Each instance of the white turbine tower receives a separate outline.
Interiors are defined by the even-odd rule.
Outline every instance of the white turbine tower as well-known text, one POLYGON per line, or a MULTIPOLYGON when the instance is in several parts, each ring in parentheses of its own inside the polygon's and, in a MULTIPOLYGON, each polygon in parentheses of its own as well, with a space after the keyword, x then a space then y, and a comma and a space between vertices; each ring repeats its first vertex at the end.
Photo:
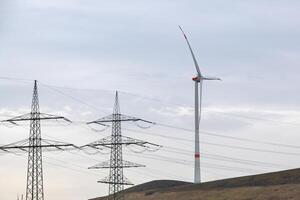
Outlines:
POLYGON ((199 140, 200 142, 199 133, 199 128, 201 117, 202 97, 202 85, 204 80, 221 80, 220 78, 203 76, 201 72, 194 54, 190 44, 182 28, 179 26, 180 29, 183 34, 188 46, 193 59, 194 63, 197 73, 197 75, 191 79, 195 82, 195 155, 194 178, 194 183, 199 183, 201 182, 200 169, 200 145, 199 140), (200 92, 199 89, 199 82, 200 84, 200 92), (200 93, 200 99, 199 96, 199 91, 200 93))

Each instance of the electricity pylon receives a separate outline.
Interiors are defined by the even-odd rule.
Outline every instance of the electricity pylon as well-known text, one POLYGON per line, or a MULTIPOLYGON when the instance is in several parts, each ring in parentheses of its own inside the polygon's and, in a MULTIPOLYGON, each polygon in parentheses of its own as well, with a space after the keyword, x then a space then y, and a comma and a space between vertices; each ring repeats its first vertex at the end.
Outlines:
POLYGON ((124 189, 124 185, 133 185, 123 174, 123 168, 140 167, 144 167, 146 166, 123 160, 122 145, 136 145, 147 149, 148 148, 155 147, 159 148, 160 146, 155 144, 140 140, 128 137, 122 136, 121 131, 121 122, 130 121, 136 122, 141 121, 147 123, 154 124, 153 122, 147 121, 139 118, 123 115, 120 113, 120 109, 118 97, 118 92, 116 92, 113 114, 102 118, 95 121, 90 122, 87 124, 94 124, 107 125, 104 123, 112 123, 112 132, 111 136, 105 138, 95 142, 85 145, 86 146, 98 149, 102 147, 106 147, 110 148, 110 160, 96 165, 89 168, 92 169, 109 168, 110 170, 109 176, 97 182, 109 184, 109 199, 116 200, 123 200, 125 199, 123 191, 124 189))
POLYGON ((20 199, 19 195, 17 196, 17 200, 23 200, 23 194, 22 194, 20 199))
POLYGON ((3 122, 8 122, 17 125, 17 122, 26 121, 30 121, 30 130, 29 139, 27 139, 17 142, 6 145, 0 147, 0 150, 7 152, 28 152, 28 158, 27 179, 26 196, 26 200, 44 200, 43 175, 42 157, 42 153, 43 149, 50 150, 66 150, 66 148, 78 148, 74 145, 50 140, 45 140, 41 138, 41 120, 56 120, 61 119, 66 121, 71 123, 71 121, 61 116, 57 116, 43 113, 40 113, 39 109, 39 105, 37 85, 37 81, 35 79, 34 84, 33 95, 31 109, 30 113, 2 121, 3 122))

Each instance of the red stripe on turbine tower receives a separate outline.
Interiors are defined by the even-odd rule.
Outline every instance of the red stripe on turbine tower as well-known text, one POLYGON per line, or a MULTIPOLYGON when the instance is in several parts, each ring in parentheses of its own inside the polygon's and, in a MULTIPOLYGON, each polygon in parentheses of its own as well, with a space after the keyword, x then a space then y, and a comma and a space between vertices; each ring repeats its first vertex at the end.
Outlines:
POLYGON ((200 153, 196 153, 195 156, 195 158, 200 158, 200 153))

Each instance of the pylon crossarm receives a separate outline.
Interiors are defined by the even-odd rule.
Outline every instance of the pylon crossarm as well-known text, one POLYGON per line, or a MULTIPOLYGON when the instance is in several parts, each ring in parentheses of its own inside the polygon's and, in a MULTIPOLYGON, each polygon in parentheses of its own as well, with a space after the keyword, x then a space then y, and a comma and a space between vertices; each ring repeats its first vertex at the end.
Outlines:
POLYGON ((96 121, 92 121, 87 123, 88 125, 91 124, 97 124, 102 126, 109 127, 109 125, 101 123, 102 122, 96 121))
POLYGON ((8 147, 0 147, 0 151, 2 151, 2 155, 4 153, 27 153, 28 151, 29 146, 10 146, 8 147))
POLYGON ((6 145, 0 146, 0 151, 4 151, 10 153, 21 153, 28 152, 28 149, 31 148, 42 148, 44 152, 45 151, 60 151, 80 149, 76 145, 59 142, 54 141, 50 140, 41 140, 41 145, 30 145, 29 139, 25 139, 17 142, 6 145))
POLYGON ((143 165, 135 163, 128 161, 123 160, 122 164, 118 166, 111 166, 110 161, 107 161, 100 163, 88 168, 89 169, 99 169, 116 168, 129 168, 136 167, 134 168, 139 167, 145 167, 145 165, 143 165))
POLYGON ((100 150, 104 149, 99 147, 103 146, 101 147, 105 146, 104 147, 111 142, 111 136, 107 136, 109 137, 106 137, 97 141, 87 144, 81 147, 81 149, 88 147, 98 149, 102 149, 100 150))
POLYGON ((102 125, 103 125, 102 123, 114 122, 119 121, 141 121, 147 123, 156 124, 153 122, 149 121, 139 118, 125 115, 121 114, 112 114, 107 116, 91 122, 88 122, 88 124, 95 123, 102 125))
POLYGON ((156 148, 157 150, 161 148, 162 148, 162 146, 157 144, 152 143, 137 139, 134 139, 126 136, 122 136, 122 142, 126 145, 133 145, 142 147, 147 149, 156 148))
POLYGON ((58 141, 46 139, 42 139, 41 141, 47 145, 47 144, 51 145, 62 146, 66 145, 69 146, 74 146, 78 148, 80 148, 74 145, 75 144, 66 143, 58 141))
POLYGON ((116 181, 109 180, 111 179, 108 177, 105 178, 99 181, 96 182, 100 183, 111 184, 126 185, 134 185, 134 184, 130 182, 127 178, 123 176, 123 180, 124 179, 122 182, 116 181))
POLYGON ((41 120, 56 120, 60 119, 71 123, 71 120, 68 119, 64 117, 60 116, 53 115, 44 113, 36 113, 33 112, 29 113, 22 115, 9 119, 1 121, 2 122, 8 122, 16 125, 17 124, 16 122, 24 121, 41 120))
POLYGON ((0 155, 1 155, 5 153, 9 153, 9 151, 5 149, 2 149, 0 146, 0 155))
POLYGON ((91 148, 99 150, 103 150, 105 148, 101 148, 103 147, 103 145, 99 145, 90 144, 86 145, 85 145, 79 148, 82 149, 91 148))
POLYGON ((80 149, 76 146, 72 144, 62 144, 56 145, 52 144, 54 145, 41 145, 41 148, 43 148, 43 151, 47 152, 60 151, 66 151, 76 150, 80 149))
POLYGON ((78 146, 74 145, 75 144, 61 142, 47 139, 41 139, 42 143, 41 147, 43 148, 43 151, 59 151, 72 150, 76 150, 81 149, 78 146))
POLYGON ((97 147, 101 146, 109 148, 114 145, 134 145, 132 144, 138 145, 142 145, 147 144, 147 142, 140 140, 135 139, 128 137, 121 136, 122 138, 123 139, 119 141, 121 142, 113 142, 112 137, 110 136, 107 137, 94 142, 88 144, 83 146, 84 147, 86 146, 94 148, 97 147))
MULTIPOLYGON (((26 140, 23 140, 12 143, 5 145, 0 146, 0 151, 2 151, 6 152, 11 153, 13 149, 18 149, 13 147, 21 147, 28 146, 29 144, 28 139, 24 139, 26 140)), ((19 150, 23 152, 25 152, 23 151, 27 152, 27 148, 20 148, 19 150)))
POLYGON ((45 113, 40 113, 40 120, 49 120, 53 119, 51 120, 56 120, 60 119, 67 122, 72 123, 72 121, 65 117, 61 116, 54 115, 45 113))
POLYGON ((125 185, 135 185, 132 183, 125 183, 123 182, 124 183, 120 182, 104 181, 100 181, 102 180, 96 182, 100 183, 111 184, 125 185))
POLYGON ((121 138, 120 142, 115 142, 113 141, 111 136, 109 136, 107 137, 94 142, 88 144, 81 147, 81 149, 84 148, 88 147, 97 149, 102 150, 104 149, 100 147, 110 148, 115 145, 124 145, 126 146, 133 145, 141 147, 148 149, 154 149, 152 148, 159 149, 163 146, 156 144, 133 138, 125 136, 121 136, 121 138))
POLYGON ((151 128, 153 126, 157 124, 154 122, 150 122, 145 120, 141 120, 139 121, 135 121, 133 122, 135 126, 139 127, 137 128, 146 129, 151 128), (147 125, 143 125, 138 122, 143 122, 145 124, 147 125))
POLYGON ((138 153, 151 152, 155 152, 162 148, 164 146, 156 145, 158 146, 148 145, 129 145, 125 147, 130 151, 134 153, 138 153))

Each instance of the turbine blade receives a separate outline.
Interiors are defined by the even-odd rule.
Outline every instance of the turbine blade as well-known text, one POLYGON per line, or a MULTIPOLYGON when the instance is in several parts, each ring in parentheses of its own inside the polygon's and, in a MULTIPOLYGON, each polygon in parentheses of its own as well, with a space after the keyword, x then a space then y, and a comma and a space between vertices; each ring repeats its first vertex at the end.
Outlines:
POLYGON ((199 94, 200 92, 199 97, 199 124, 198 122, 199 127, 198 128, 200 127, 200 124, 202 116, 202 105, 203 91, 203 81, 200 81, 199 94))
POLYGON ((188 46, 193 59, 196 70, 197 70, 198 76, 202 77, 200 69, 194 54, 190 44, 182 28, 179 26, 180 29, 182 33, 183 34, 188 46))
POLYGON ((217 77, 203 77, 203 80, 223 80, 217 77))

